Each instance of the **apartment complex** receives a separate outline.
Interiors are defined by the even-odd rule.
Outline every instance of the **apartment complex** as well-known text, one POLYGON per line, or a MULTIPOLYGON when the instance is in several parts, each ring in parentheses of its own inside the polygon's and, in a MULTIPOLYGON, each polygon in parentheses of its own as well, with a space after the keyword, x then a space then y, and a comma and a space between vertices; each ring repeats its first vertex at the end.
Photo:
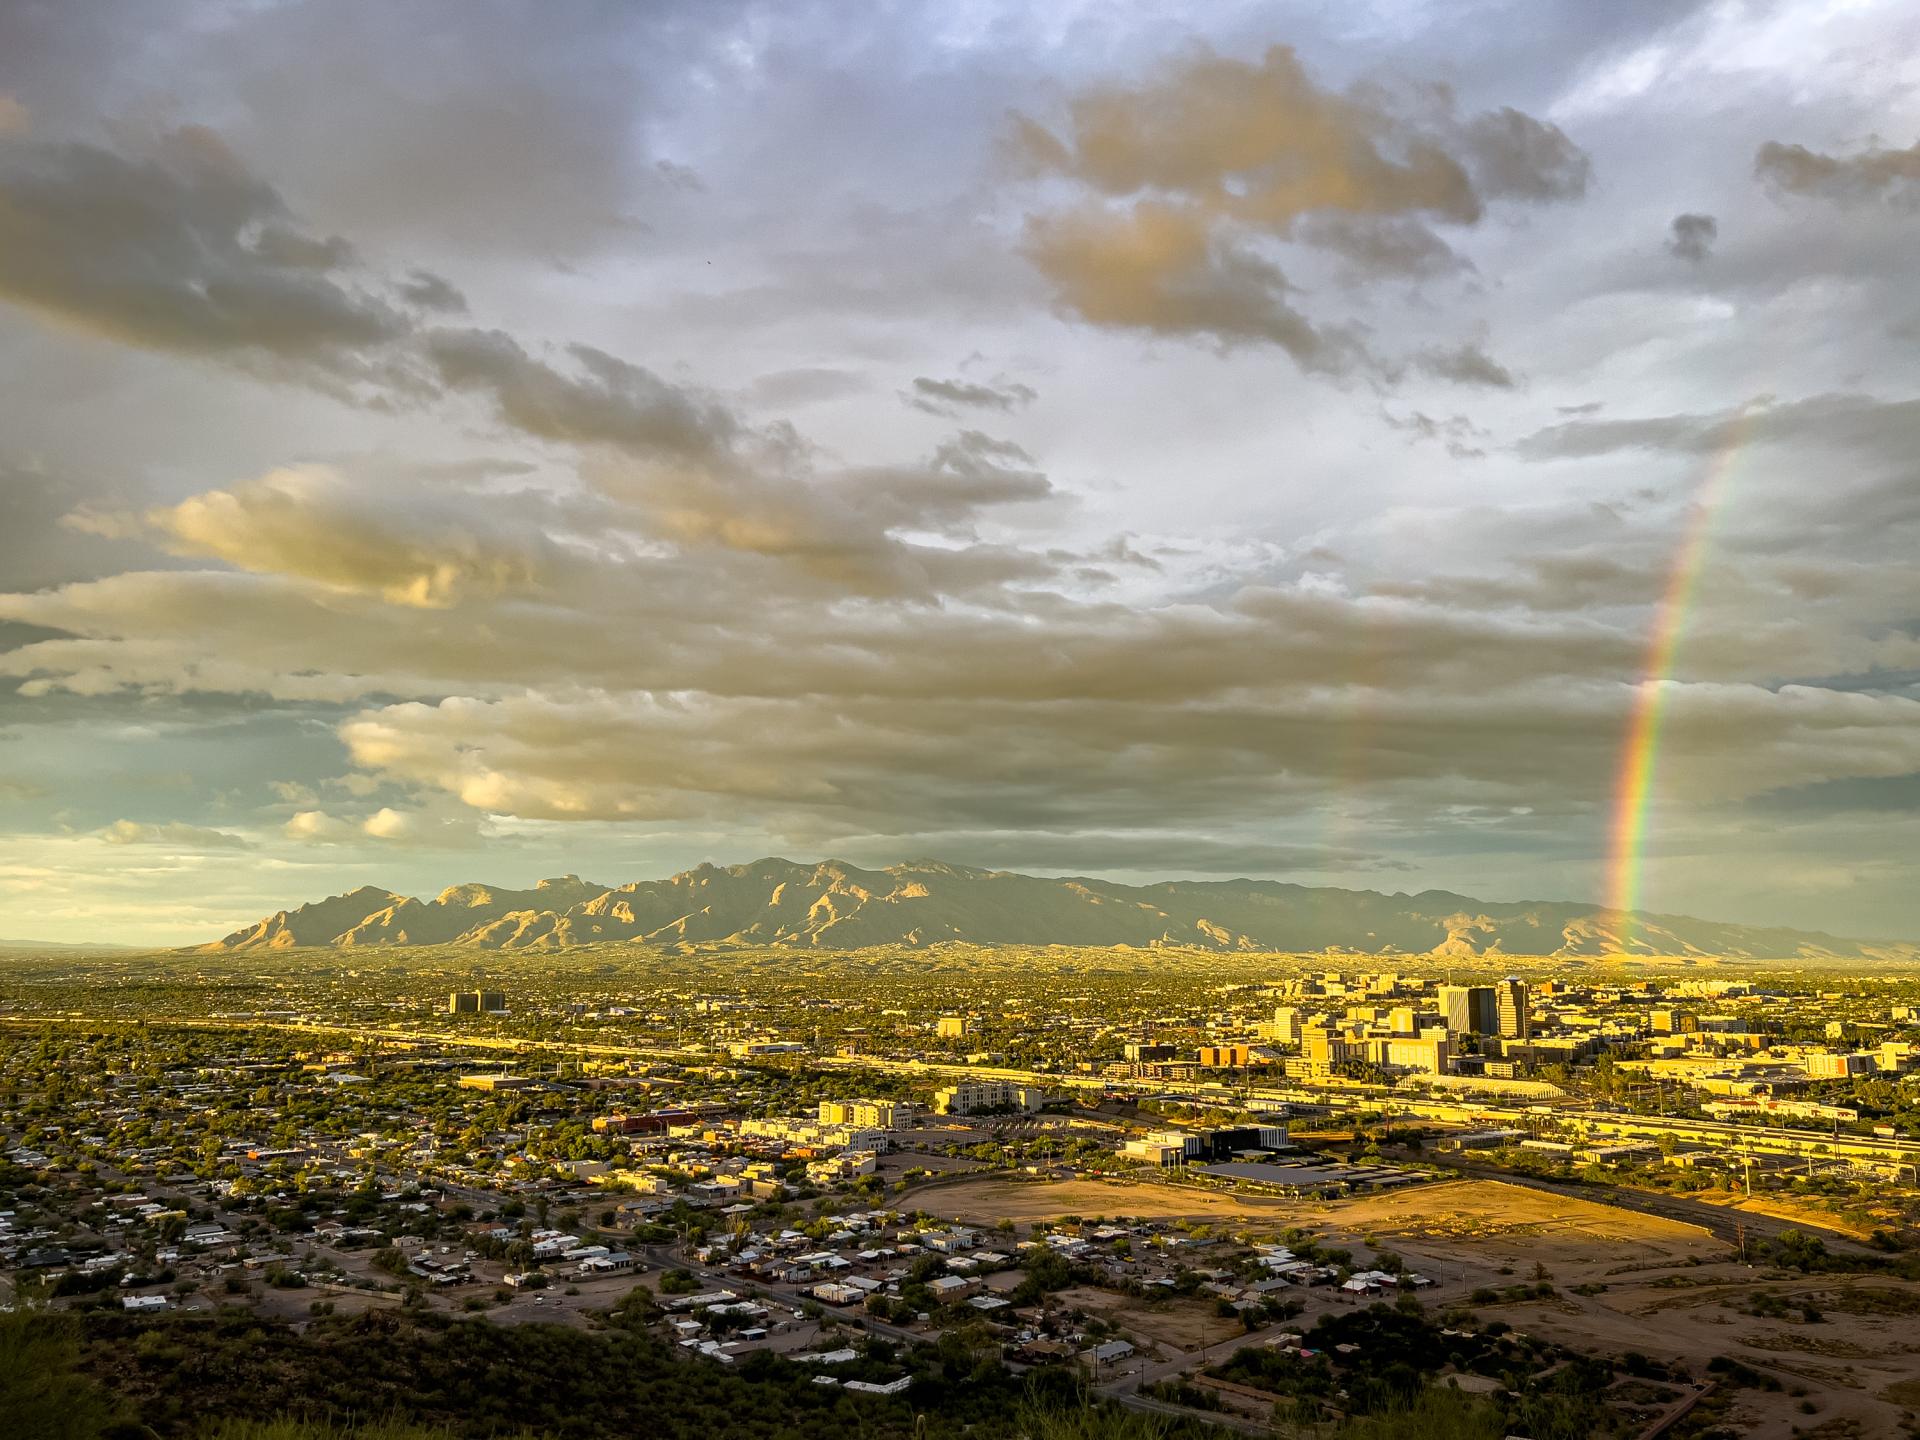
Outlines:
POLYGON ((819 1103, 818 1120, 823 1126, 840 1126, 866 1130, 894 1130, 910 1126, 916 1106, 909 1103, 891 1100, 859 1100, 845 1101, 823 1100, 819 1103))
POLYGON ((1046 1091, 1038 1087, 1005 1081, 967 1079, 935 1091, 935 1108, 939 1113, 962 1115, 1003 1108, 1031 1112, 1041 1109, 1049 1097, 1046 1091))

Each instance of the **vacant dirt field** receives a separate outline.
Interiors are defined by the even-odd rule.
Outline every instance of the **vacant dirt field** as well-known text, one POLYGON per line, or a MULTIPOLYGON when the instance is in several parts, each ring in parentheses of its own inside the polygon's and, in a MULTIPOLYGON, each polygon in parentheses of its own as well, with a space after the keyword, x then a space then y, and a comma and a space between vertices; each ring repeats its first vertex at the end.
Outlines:
POLYGON ((1613 1264, 1720 1257, 1726 1248, 1702 1229, 1681 1222, 1494 1181, 1470 1180, 1447 1182, 1370 1196, 1303 1206, 1301 1222, 1310 1228, 1462 1244, 1484 1258, 1504 1257, 1510 1263, 1613 1264))
POLYGON ((1060 1292, 1060 1301, 1102 1316, 1135 1335, 1173 1350, 1190 1352, 1244 1333, 1244 1327, 1236 1320, 1223 1319, 1215 1313, 1210 1300, 1169 1300, 1152 1306, 1123 1295, 1100 1290, 1076 1288, 1060 1292))
POLYGON ((1505 1235, 1524 1236, 1532 1247, 1560 1243, 1585 1250, 1595 1245, 1623 1245, 1622 1258, 1648 1259, 1650 1245, 1660 1254, 1718 1253, 1721 1248, 1694 1226, 1491 1181, 1463 1180, 1412 1186, 1377 1195, 1330 1201, 1241 1196, 1171 1185, 1091 1181, 1031 1182, 985 1177, 979 1180, 933 1188, 914 1198, 916 1204, 939 1216, 989 1225, 1004 1217, 1023 1225, 1067 1216, 1240 1222, 1255 1230, 1300 1226, 1322 1232, 1343 1231, 1486 1241, 1505 1235))
MULTIPOLYGON (((1694 1199, 1729 1210, 1760 1215, 1808 1227, 1816 1233, 1822 1229, 1836 1231, 1861 1241, 1869 1240, 1876 1226, 1852 1221, 1834 1211, 1813 1205, 1797 1203, 1791 1198, 1764 1194, 1749 1197, 1711 1192, 1695 1194, 1694 1199)), ((1890 1220, 1887 1228, 1899 1229, 1899 1220, 1890 1220)))
MULTIPOLYGON (((1696 1226, 1486 1179, 1446 1181, 1363 1197, 1325 1202, 1242 1197, 1147 1183, 1021 1182, 984 1177, 928 1190, 914 1203, 938 1215, 989 1225, 1004 1216, 1023 1226, 1068 1215, 1190 1220, 1261 1234, 1298 1226, 1327 1244, 1348 1248, 1360 1265, 1385 1248, 1437 1283, 1421 1296, 1432 1308, 1458 1304, 1585 1352, 1617 1356, 1632 1351, 1683 1364, 1698 1378, 1716 1356, 1729 1356, 1779 1384, 1777 1390, 1735 1388, 1727 1422, 1744 1436, 1786 1440, 1797 1434, 1904 1437, 1920 1396, 1920 1286, 1886 1277, 1810 1276, 1760 1270, 1738 1262, 1729 1247, 1696 1226), (1507 1298, 1544 1283, 1554 1287, 1550 1298, 1507 1298)), ((1150 1307, 1099 1292, 1075 1292, 1076 1300, 1148 1340, 1183 1351, 1213 1338, 1206 1304, 1150 1307)), ((1298 1293, 1308 1308, 1301 1325, 1347 1303, 1325 1289, 1298 1293)))
POLYGON ((1182 1187, 1095 1181, 1024 1182, 1000 1177, 984 1177, 978 1180, 940 1186, 913 1195, 912 1204, 939 1216, 990 1227, 1004 1217, 1023 1225, 1069 1216, 1209 1221, 1258 1219, 1285 1226, 1295 1205, 1286 1200, 1247 1198, 1182 1187))

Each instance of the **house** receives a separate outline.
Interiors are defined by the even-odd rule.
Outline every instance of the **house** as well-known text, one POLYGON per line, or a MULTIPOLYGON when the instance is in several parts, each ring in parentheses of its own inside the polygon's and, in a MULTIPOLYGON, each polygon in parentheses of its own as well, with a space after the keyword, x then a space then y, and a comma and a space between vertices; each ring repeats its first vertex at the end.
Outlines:
POLYGON ((579 1270, 583 1276, 599 1276, 620 1273, 631 1269, 635 1263, 633 1257, 625 1252, 614 1252, 587 1258, 580 1263, 579 1270))
POLYGON ((736 1301, 739 1297, 733 1292, 722 1289, 713 1291, 675 1297, 665 1303, 665 1308, 675 1312, 696 1310, 702 1308, 712 1308, 736 1301))
POLYGON ((978 1232, 960 1227, 955 1227, 949 1230, 932 1230, 924 1232, 918 1237, 920 1244, 929 1249, 944 1253, 957 1253, 975 1246, 978 1242, 978 1232))

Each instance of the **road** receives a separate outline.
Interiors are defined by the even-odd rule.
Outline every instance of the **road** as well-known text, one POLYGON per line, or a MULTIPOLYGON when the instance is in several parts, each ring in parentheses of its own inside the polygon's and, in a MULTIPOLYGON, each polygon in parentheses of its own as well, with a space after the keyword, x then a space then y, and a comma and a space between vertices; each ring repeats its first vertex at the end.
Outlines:
POLYGON ((1105 1397, 1131 1410, 1168 1417, 1176 1420, 1191 1421, 1231 1428, 1250 1434, 1273 1437, 1277 1432, 1265 1422, 1232 1412, 1194 1410, 1130 1392, 1102 1392, 1105 1397))

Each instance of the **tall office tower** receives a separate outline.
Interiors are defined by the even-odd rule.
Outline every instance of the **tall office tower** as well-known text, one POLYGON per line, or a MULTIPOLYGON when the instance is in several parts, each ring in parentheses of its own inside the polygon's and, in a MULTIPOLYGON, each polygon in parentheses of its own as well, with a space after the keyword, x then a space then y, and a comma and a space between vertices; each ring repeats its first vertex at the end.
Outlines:
POLYGON ((1276 1043, 1291 1045, 1299 1045, 1301 1037, 1301 1012, 1295 1007, 1277 1007, 1273 1014, 1273 1038, 1276 1043))
POLYGON ((1531 1039, 1531 1020, 1529 996, 1525 982, 1515 977, 1508 977, 1496 983, 1493 988, 1496 993, 1499 1034, 1504 1038, 1531 1039))
POLYGON ((1448 985, 1439 988, 1438 999, 1444 1024, 1449 1033, 1493 1034, 1499 1031, 1499 1011, 1494 987, 1448 985))

